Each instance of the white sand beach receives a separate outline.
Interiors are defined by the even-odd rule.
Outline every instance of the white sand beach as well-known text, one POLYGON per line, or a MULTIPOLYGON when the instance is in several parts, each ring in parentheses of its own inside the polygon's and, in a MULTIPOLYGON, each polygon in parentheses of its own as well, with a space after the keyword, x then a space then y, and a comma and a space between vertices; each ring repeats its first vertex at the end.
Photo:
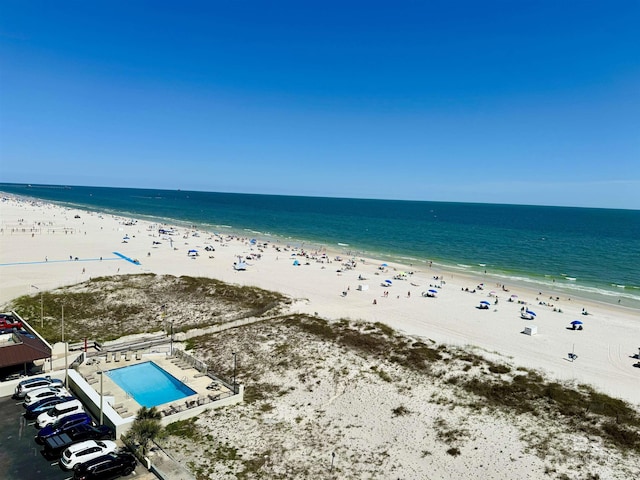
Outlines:
MULTIPOLYGON (((160 224, 65 208, 45 203, 9 198, 1 203, 0 264, 1 277, 0 305, 18 296, 81 282, 91 277, 127 274, 149 273, 211 277, 227 282, 278 291, 294 299, 290 312, 310 313, 331 320, 346 319, 385 323, 408 334, 459 347, 475 346, 488 358, 504 360, 513 365, 541 370, 553 378, 588 384, 609 395, 640 405, 640 369, 633 367, 640 343, 640 316, 638 311, 574 298, 560 298, 553 292, 539 292, 506 286, 506 292, 489 276, 479 278, 433 269, 428 266, 392 265, 384 267, 376 259, 347 257, 340 251, 304 252, 260 238, 252 245, 250 239, 161 225, 176 232, 172 235, 158 233, 160 224), (524 320, 519 317, 523 306, 537 313, 535 320, 524 320), (234 264, 241 258, 247 262, 246 271, 235 271, 234 264), (572 320, 582 320, 585 328, 580 331, 569 328, 572 320), (525 335, 522 330, 531 325, 537 326, 537 335, 525 335), (431 299, 421 295, 436 285, 437 295, 431 299), (488 309, 477 309, 482 300, 490 302, 488 309), (407 272, 406 279, 393 279, 401 272, 407 272), (188 256, 189 250, 198 250, 198 256, 188 256), (387 279, 392 279, 392 286, 380 285, 387 279), (577 356, 570 362, 569 353, 577 356), (584 308, 590 315, 581 315, 584 308)), ((497 465, 487 478, 538 478, 525 473, 531 464, 503 464, 489 458, 484 450, 485 463, 493 461, 497 465)), ((466 469, 447 466, 444 457, 441 473, 465 473, 466 469)), ((361 409, 368 402, 361 398, 354 400, 361 409)), ((483 435, 490 437, 493 430, 487 427, 483 435)), ((332 415, 340 416, 335 406, 332 415)))
POLYGON ((250 238, 219 235, 176 227, 174 235, 159 235, 159 225, 125 218, 64 208, 50 204, 12 199, 1 203, 0 263, 2 270, 0 304, 21 295, 81 282, 91 277, 121 274, 148 273, 213 277, 223 281, 278 291, 298 300, 293 307, 296 312, 316 314, 327 319, 343 318, 385 323, 406 333, 457 346, 474 345, 485 349, 489 355, 499 355, 522 367, 540 369, 560 379, 571 379, 594 386, 605 393, 640 404, 640 370, 632 366, 640 344, 640 316, 639 311, 575 298, 560 298, 553 292, 535 292, 509 286, 506 293, 489 278, 472 278, 459 273, 444 272, 423 266, 392 265, 380 270, 381 261, 353 258, 354 268, 347 269, 342 264, 352 260, 339 251, 307 252, 309 258, 285 245, 250 243, 250 238), (524 304, 537 314, 534 320, 521 320, 520 311, 524 304), (260 255, 247 260, 247 271, 234 271, 234 263, 249 256, 260 255), (431 285, 441 285, 435 298, 422 297, 431 285), (570 322, 577 319, 584 322, 584 331, 569 330, 570 322), (538 328, 537 336, 522 334, 525 327, 532 324, 538 328), (490 308, 484 311, 476 308, 481 300, 490 301, 490 308), (392 279, 399 272, 414 272, 402 280, 392 279), (138 265, 119 257, 114 252, 139 261, 138 265), (380 285, 387 278, 394 282, 389 288, 380 285), (198 250, 198 257, 187 256, 190 249, 198 250), (572 363, 567 357, 571 351, 578 356, 572 363), (358 291, 359 284, 368 286, 368 290, 358 291), (516 302, 507 302, 512 295, 517 295, 516 302), (204 250, 208 245, 216 249, 211 252, 204 250), (589 312, 588 317, 581 314, 583 308, 589 312), (484 290, 476 289, 483 282, 484 290), (554 306, 539 305, 541 301, 554 306))

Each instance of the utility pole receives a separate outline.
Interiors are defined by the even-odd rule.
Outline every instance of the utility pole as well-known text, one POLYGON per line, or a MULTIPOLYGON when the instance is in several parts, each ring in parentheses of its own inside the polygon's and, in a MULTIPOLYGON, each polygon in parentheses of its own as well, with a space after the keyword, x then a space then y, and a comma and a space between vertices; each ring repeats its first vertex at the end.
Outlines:
POLYGON ((237 352, 232 352, 234 362, 233 371, 233 390, 234 396, 237 392, 236 383, 236 377, 237 357, 237 352))

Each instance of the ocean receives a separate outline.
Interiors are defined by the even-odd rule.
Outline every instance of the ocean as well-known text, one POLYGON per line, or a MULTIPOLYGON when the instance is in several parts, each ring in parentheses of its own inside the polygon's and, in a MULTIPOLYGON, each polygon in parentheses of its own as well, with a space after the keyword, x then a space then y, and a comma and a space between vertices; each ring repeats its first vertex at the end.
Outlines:
POLYGON ((298 246, 325 247, 342 251, 346 255, 367 256, 413 265, 417 270, 429 262, 447 269, 485 275, 486 281, 511 285, 517 284, 570 297, 574 295, 640 309, 640 210, 629 210, 415 201, 307 197, 123 188, 0 184, 0 192, 45 200, 61 205, 184 226, 191 225, 215 233, 234 233, 262 240, 278 241, 298 246))

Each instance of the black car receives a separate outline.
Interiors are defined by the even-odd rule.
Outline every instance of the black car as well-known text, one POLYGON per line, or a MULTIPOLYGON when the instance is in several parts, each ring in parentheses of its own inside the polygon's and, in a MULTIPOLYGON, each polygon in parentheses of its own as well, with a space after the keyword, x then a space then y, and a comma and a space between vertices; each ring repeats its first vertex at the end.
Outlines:
POLYGON ((60 456, 66 448, 75 443, 87 440, 97 440, 110 439, 114 438, 114 430, 107 426, 93 426, 89 424, 82 424, 63 430, 60 434, 49 437, 44 440, 44 455, 48 458, 54 458, 60 456))
POLYGON ((103 480, 112 479, 131 474, 135 469, 137 463, 135 457, 128 453, 113 453, 99 457, 78 465, 74 470, 73 480, 103 480))

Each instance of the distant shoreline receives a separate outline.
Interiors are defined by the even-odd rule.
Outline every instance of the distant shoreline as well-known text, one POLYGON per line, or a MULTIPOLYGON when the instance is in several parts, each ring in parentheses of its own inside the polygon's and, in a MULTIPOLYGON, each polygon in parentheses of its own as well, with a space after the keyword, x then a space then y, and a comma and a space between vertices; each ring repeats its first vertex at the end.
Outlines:
MULTIPOLYGON (((65 207, 135 218, 151 222, 178 225, 184 228, 194 227, 205 231, 246 236, 254 236, 297 246, 306 246, 310 248, 328 248, 343 255, 363 256, 424 268, 431 261, 433 266, 453 274, 466 274, 486 279, 494 283, 516 285, 536 291, 553 291, 556 295, 569 298, 578 297, 602 304, 619 305, 631 309, 640 310, 640 286, 617 287, 613 283, 591 282, 578 275, 576 280, 568 280, 572 275, 544 275, 540 273, 522 270, 518 267, 512 268, 498 267, 489 263, 464 259, 439 256, 437 244, 428 250, 435 253, 427 257, 414 252, 393 251, 392 243, 387 246, 367 242, 365 238, 348 240, 344 242, 310 235, 292 235, 276 231, 266 231, 253 225, 243 226, 230 221, 233 225, 215 225, 210 222, 177 218, 153 214, 142 213, 87 203, 53 200, 29 195, 30 191, 19 194, 12 192, 3 193, 35 201, 48 202, 65 207)), ((60 186, 58 190, 66 188, 60 186)), ((116 191, 121 189, 111 188, 116 191)))

